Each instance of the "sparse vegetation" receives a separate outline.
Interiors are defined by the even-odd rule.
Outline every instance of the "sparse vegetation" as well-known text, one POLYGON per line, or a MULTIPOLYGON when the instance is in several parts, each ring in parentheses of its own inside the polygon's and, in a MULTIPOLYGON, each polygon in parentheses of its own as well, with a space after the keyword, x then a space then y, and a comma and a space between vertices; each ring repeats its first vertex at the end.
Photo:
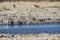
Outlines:
POLYGON ((36 40, 37 38, 37 40, 60 40, 60 38, 60 34, 50 34, 52 35, 46 34, 48 35, 42 34, 18 34, 14 35, 8 34, 9 35, 5 34, 0 34, 0 40, 15 40, 13 39, 18 40, 25 40, 23 39, 28 40, 34 40, 32 39, 36 40), (58 37, 56 36, 59 36, 59 37, 58 37), (58 38, 57 39, 56 38, 57 37, 58 38), (5 38, 5 36, 6 36, 6 37, 5 38))
POLYGON ((55 2, 50 3, 50 2, 44 3, 44 2, 39 2, 38 4, 37 2, 4 2, 4 3, 2 3, 2 6, 0 2, 0 10, 2 10, 2 11, 0 11, 0 24, 40 24, 40 23, 48 23, 49 24, 49 23, 60 23, 59 19, 60 19, 60 10, 59 7, 60 7, 60 5, 59 2, 57 3, 55 2), (55 6, 54 4, 56 4, 55 6), (46 5, 46 4, 48 4, 46 5), (5 4, 6 4, 6 5, 5 4), (48 5, 48 6, 47 6, 48 5), (57 10, 57 11, 56 10, 57 10), (57 18, 57 19, 56 19, 57 18))

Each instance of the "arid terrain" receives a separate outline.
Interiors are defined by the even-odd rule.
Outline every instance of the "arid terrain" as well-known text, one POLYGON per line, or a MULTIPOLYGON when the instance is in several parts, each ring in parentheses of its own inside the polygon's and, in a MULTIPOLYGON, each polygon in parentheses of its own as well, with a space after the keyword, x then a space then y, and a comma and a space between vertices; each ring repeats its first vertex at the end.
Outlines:
MULTIPOLYGON (((20 25, 25 24, 53 24, 60 23, 60 2, 1 2, 0 5, 0 24, 22 24, 20 25)), ((55 33, 57 34, 49 34, 43 33, 41 34, 18 34, 14 35, 10 34, 0 34, 0 40, 60 40, 60 34, 55 33)))
POLYGON ((44 33, 42 34, 18 34, 14 35, 8 34, 0 34, 0 40, 60 40, 60 34, 48 34, 44 33))
POLYGON ((0 24, 47 24, 54 23, 52 24, 56 23, 60 23, 60 2, 1 2, 0 5, 0 24))

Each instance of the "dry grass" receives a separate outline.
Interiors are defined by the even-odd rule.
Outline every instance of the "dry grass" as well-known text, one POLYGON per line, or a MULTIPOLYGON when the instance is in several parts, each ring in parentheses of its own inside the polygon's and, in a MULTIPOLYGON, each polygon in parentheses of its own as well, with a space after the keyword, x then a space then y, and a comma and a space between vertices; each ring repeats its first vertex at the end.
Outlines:
POLYGON ((37 2, 39 3, 35 2, 3 2, 5 3, 0 3, 0 9, 4 7, 9 8, 13 9, 11 8, 13 8, 13 4, 15 4, 17 8, 34 8, 34 4, 37 5, 41 6, 39 7, 45 6, 43 7, 48 6, 60 6, 60 2, 37 2))
MULTIPOLYGON (((52 19, 60 19, 60 2, 37 2, 39 3, 35 2, 3 2, 5 3, 0 3, 0 11, 1 9, 0 13, 1 17, 0 15, 0 20, 3 20, 3 23, 6 23, 4 22, 9 23, 9 18, 11 17, 14 21, 14 24, 16 21, 16 23, 21 20, 25 21, 25 22, 29 24, 30 23, 34 24, 39 23, 40 23, 39 20, 47 18, 51 18, 52 20, 53 21, 49 20, 49 21, 53 22, 54 20, 52 19), (53 7, 52 8, 48 8, 49 7, 53 7), (35 20, 32 19, 35 18, 35 20), (46 8, 44 7, 48 7, 46 8), (6 21, 7 19, 8 21, 6 21), (15 5, 15 6, 14 7, 14 5, 15 5), (34 5, 35 5, 35 6, 34 7, 34 5), (59 8, 56 8, 57 7, 59 8), (7 16, 4 16, 5 15, 7 16), (21 16, 22 16, 22 17, 21 18, 21 16), (15 19, 16 20, 14 20, 14 19, 15 19), (26 21, 27 21, 28 22, 26 22, 26 21)), ((56 23, 58 21, 59 23, 60 21, 57 20, 56 23)), ((48 22, 48 20, 45 21, 48 22)), ((0 23, 1 23, 1 22, 0 21, 0 23)))

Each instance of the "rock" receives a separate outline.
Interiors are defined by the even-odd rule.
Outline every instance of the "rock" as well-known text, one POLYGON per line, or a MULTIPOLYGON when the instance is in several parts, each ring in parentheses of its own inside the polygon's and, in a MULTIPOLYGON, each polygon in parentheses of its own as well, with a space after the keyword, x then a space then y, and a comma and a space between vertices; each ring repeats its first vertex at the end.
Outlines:
POLYGON ((37 8, 39 8, 39 6, 37 5, 33 5, 37 8))
POLYGON ((13 5, 14 9, 16 6, 14 3, 13 5))
POLYGON ((18 24, 22 25, 23 23, 24 25, 24 22, 18 21, 18 24))
POLYGON ((36 19, 37 18, 33 17, 32 20, 35 21, 36 19))
POLYGON ((45 21, 45 19, 39 19, 40 23, 41 22, 45 21))
POLYGON ((4 10, 11 10, 8 8, 4 7, 4 10))

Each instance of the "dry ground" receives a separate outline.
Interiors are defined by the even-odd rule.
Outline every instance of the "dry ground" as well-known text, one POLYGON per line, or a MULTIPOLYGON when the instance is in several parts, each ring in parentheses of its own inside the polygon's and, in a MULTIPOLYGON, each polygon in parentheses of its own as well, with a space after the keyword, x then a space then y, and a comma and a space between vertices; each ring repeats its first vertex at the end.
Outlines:
POLYGON ((1 20, 0 24, 9 24, 13 23, 16 24, 14 23, 18 24, 16 23, 25 24, 34 24, 47 23, 60 23, 60 2, 4 2, 0 3, 0 22, 1 20))

